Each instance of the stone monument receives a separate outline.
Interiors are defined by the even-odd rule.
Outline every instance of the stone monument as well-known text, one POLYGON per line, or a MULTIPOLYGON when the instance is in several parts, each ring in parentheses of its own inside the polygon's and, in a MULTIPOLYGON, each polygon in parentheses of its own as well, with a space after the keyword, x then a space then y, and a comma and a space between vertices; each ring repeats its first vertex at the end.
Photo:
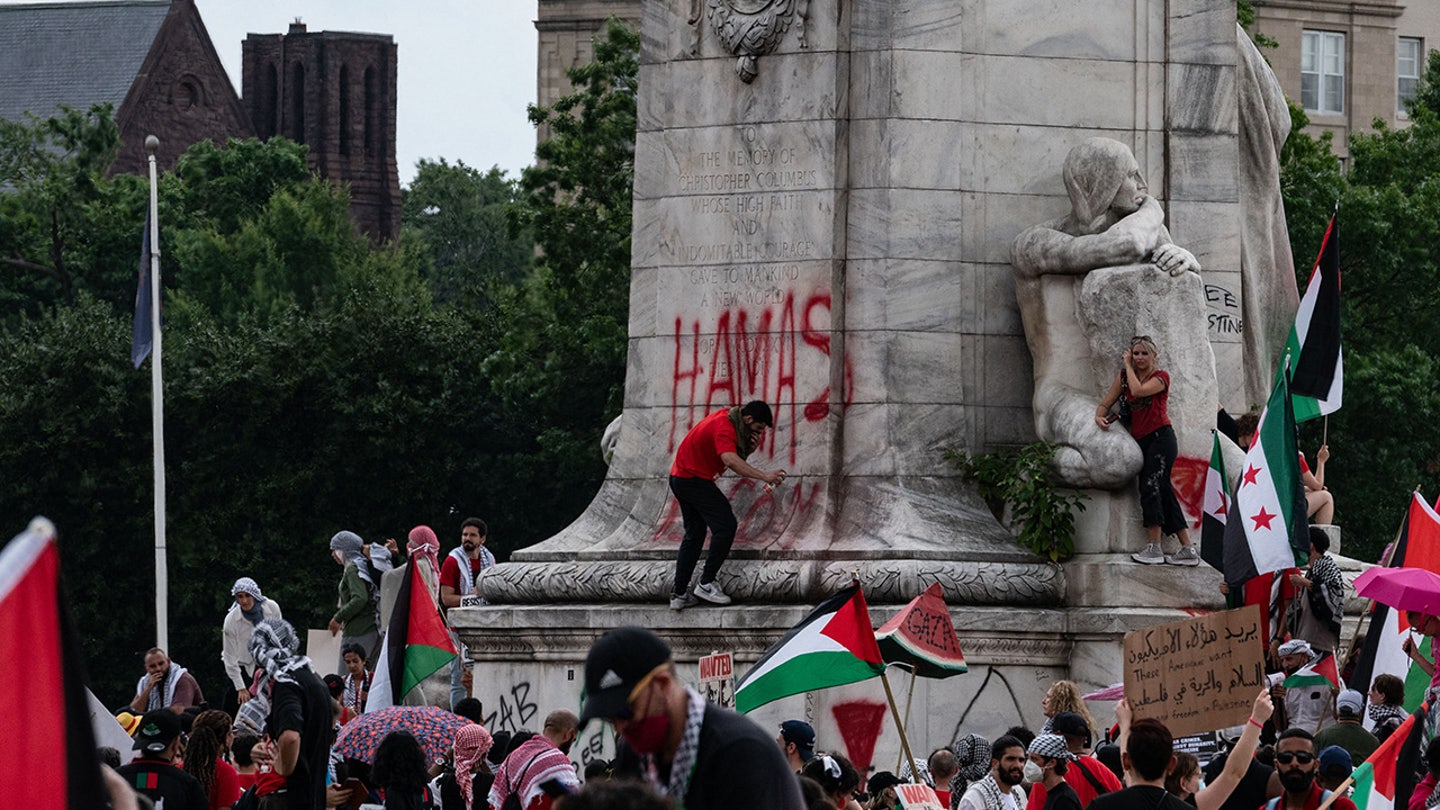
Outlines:
MULTIPOLYGON (((1222 392, 1240 376, 1241 334, 1215 327, 1217 311, 1238 321, 1241 301, 1234 3, 1224 0, 1085 4, 1083 15, 980 0, 651 0, 643 8, 628 361, 624 411, 606 480, 588 510, 566 529, 481 575, 489 607, 451 611, 476 662, 476 693, 493 713, 491 729, 532 725, 551 708, 578 705, 585 651, 601 631, 626 622, 650 626, 669 641, 684 672, 710 651, 734 651, 739 672, 854 572, 864 584, 877 625, 933 581, 942 584, 971 672, 961 678, 913 684, 912 744, 947 744, 961 727, 994 735, 1019 718, 1038 725, 1040 700, 1051 679, 1069 676, 1090 687, 1119 681, 1119 638, 1127 630, 1177 618, 1185 608, 1219 606, 1218 575, 1207 569, 1139 568, 1116 553, 1139 513, 1119 496, 1087 515, 1082 559, 1063 568, 1020 548, 942 453, 948 448, 977 452, 1036 439, 1032 364, 1009 249, 1019 232, 1068 210, 1060 166, 1073 146, 1095 136, 1123 143, 1164 209, 1168 231, 1206 271, 1173 277, 1148 265, 1090 272, 1076 294, 1104 319, 1108 301, 1187 324, 1164 353, 1198 357, 1222 392), (719 579, 736 604, 671 612, 666 606, 681 526, 665 481, 675 447, 691 426, 713 409, 762 398, 775 409, 776 427, 751 461, 791 472, 774 492, 728 476, 720 479, 740 522, 736 544, 719 579)), ((752 714, 763 723, 804 716, 828 745, 848 752, 861 767, 897 753, 880 686, 873 681, 782 700, 752 714)), ((1082 351, 1076 372, 1109 373, 1133 325, 1111 320, 1082 351)), ((576 746, 582 763, 608 752, 608 732, 594 723, 576 746)), ((1199 398, 1214 403, 1214 382, 1199 398)))

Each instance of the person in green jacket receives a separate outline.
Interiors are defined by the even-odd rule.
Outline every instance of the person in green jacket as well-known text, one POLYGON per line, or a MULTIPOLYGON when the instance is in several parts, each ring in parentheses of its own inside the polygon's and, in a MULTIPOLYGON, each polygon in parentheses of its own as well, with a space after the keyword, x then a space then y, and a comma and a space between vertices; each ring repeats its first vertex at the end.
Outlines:
MULTIPOLYGON (((366 545, 358 535, 349 531, 340 531, 332 537, 329 546, 332 558, 344 568, 338 587, 338 607, 328 625, 332 635, 341 634, 341 649, 350 644, 359 644, 367 653, 366 660, 374 660, 379 648, 378 615, 378 589, 371 566, 366 545)), ((337 663, 337 672, 344 671, 343 655, 337 663)))

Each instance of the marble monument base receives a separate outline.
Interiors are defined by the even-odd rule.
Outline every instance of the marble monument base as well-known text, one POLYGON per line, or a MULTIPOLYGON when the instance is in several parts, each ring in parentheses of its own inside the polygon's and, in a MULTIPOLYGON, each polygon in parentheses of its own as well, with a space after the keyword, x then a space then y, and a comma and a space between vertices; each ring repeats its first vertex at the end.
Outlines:
MULTIPOLYGON (((737 677, 809 611, 811 606, 736 604, 725 607, 699 606, 676 613, 660 602, 623 604, 504 605, 451 610, 450 615, 474 662, 474 695, 482 701, 490 730, 540 729, 546 714, 557 708, 579 709, 582 699, 585 657, 592 642, 606 630, 628 623, 651 628, 670 643, 683 678, 695 683, 698 658, 713 652, 733 652, 737 677)), ((943 680, 917 679, 895 666, 887 674, 901 712, 909 705, 907 732, 918 757, 971 731, 993 739, 1018 722, 1037 729, 1043 721, 1040 702, 1053 680, 1070 677, 1088 691, 1119 682, 1123 634, 1134 629, 1185 618, 1183 609, 1128 607, 1063 608, 955 607, 950 611, 970 672, 943 680)), ((873 680, 787 698, 754 710, 749 716, 769 731, 786 719, 801 718, 815 726, 821 748, 835 750, 878 769, 895 770, 901 747, 880 679, 873 680)), ((613 756, 614 738, 608 724, 589 723, 570 754, 581 765, 613 756)), ((894 614, 900 605, 870 605, 871 619, 878 626, 894 614)), ((1113 722, 1105 703, 1092 707, 1098 723, 1113 722)))

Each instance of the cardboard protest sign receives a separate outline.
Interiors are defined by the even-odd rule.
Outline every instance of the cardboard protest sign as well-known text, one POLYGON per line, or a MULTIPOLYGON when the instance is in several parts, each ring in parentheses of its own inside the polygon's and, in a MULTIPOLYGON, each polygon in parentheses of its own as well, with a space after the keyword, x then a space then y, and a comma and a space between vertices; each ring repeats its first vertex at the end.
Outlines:
POLYGON ((893 786, 904 810, 949 810, 946 806, 941 804, 939 798, 930 786, 923 784, 901 784, 893 786))
POLYGON ((703 657, 699 661, 699 692, 710 702, 725 708, 734 708, 734 686, 733 655, 729 653, 717 653, 703 657))
POLYGON ((1257 605, 1250 606, 1129 632, 1124 639, 1124 691, 1137 719, 1152 718, 1164 722, 1176 738, 1244 723, 1259 692, 1265 683, 1263 657, 1261 616, 1257 605))

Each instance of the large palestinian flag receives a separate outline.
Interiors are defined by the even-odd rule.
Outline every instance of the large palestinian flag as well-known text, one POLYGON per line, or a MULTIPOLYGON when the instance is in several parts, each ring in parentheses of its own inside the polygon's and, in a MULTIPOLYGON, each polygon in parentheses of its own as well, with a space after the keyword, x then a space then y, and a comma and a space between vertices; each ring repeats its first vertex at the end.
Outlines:
POLYGON ((1415 786, 1415 770, 1420 761, 1419 752, 1426 712, 1423 704, 1417 711, 1405 720, 1368 759, 1356 767, 1351 777, 1354 784, 1352 799, 1359 810, 1392 810, 1397 804, 1397 794, 1401 808, 1405 806, 1415 786))
POLYGON ((89 713, 83 663, 69 610, 69 603, 59 583, 59 560, 54 527, 47 519, 35 518, 25 532, 13 539, 0 554, 0 660, 8 661, 18 676, 0 680, 0 717, 5 717, 12 731, 0 737, 0 796, 32 810, 100 809, 106 807, 89 713))
POLYGON ((383 648, 375 667, 374 676, 365 708, 366 712, 403 704, 405 695, 427 678, 457 657, 457 650, 438 608, 421 578, 419 567, 412 558, 398 594, 386 633, 383 648))
POLYGON ((736 684, 735 709, 744 713, 781 698, 809 691, 857 682, 881 675, 885 668, 862 590, 856 583, 824 601, 764 654, 736 684))
POLYGON ((1338 256, 1338 219, 1332 216, 1306 290, 1301 300, 1294 325, 1288 336, 1286 349, 1293 361, 1289 379, 1295 421, 1301 422, 1332 413, 1341 407, 1343 387, 1340 304, 1341 279, 1338 256))
MULTIPOLYGON (((1429 679, 1419 667, 1412 666, 1412 661, 1402 648, 1404 641, 1412 635, 1404 612, 1375 602, 1364 647, 1351 678, 1355 689, 1367 691, 1377 675, 1389 673, 1405 682, 1405 709, 1412 712, 1423 698, 1429 679)), ((1440 516, 1416 491, 1411 497, 1405 521, 1388 563, 1390 567, 1410 567, 1426 569, 1440 575, 1440 516)), ((1432 654, 1430 637, 1423 637, 1422 651, 1428 656, 1432 654)), ((1366 717, 1365 725, 1369 727, 1373 723, 1366 717)))

